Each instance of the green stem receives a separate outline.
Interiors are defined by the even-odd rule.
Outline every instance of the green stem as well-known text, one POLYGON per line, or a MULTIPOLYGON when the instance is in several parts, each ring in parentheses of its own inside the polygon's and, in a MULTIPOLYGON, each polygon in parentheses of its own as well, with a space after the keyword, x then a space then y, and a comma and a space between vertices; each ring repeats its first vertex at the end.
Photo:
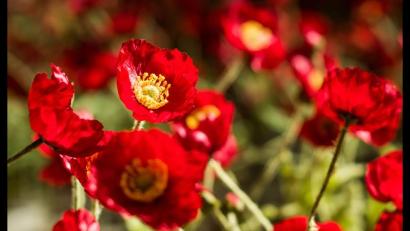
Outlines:
POLYGON ((235 193, 238 197, 245 205, 249 210, 257 219, 267 231, 273 231, 273 227, 269 220, 265 217, 256 204, 250 199, 248 195, 241 190, 223 169, 220 164, 216 161, 212 159, 211 158, 208 164, 212 167, 219 178, 233 193, 235 193))
POLYGON ((17 153, 15 154, 11 157, 7 159, 7 165, 11 164, 12 163, 23 156, 27 154, 34 149, 43 143, 43 142, 42 138, 39 138, 33 142, 17 153))
POLYGON ((204 183, 205 188, 206 188, 211 191, 213 191, 213 188, 215 176, 214 172, 210 165, 207 165, 205 169, 204 176, 203 185, 204 183))
POLYGON ((212 206, 212 211, 214 216, 222 226, 223 226, 224 230, 230 230, 231 228, 231 226, 228 220, 223 213, 220 208, 221 207, 221 203, 211 192, 207 191, 203 191, 202 193, 202 197, 206 202, 212 206))
POLYGON ((308 221, 309 221, 309 225, 307 230, 314 229, 310 224, 314 224, 314 220, 312 221, 313 218, 319 205, 321 199, 326 189, 329 182, 331 176, 334 170, 335 166, 336 163, 341 150, 342 145, 349 126, 350 122, 349 118, 346 118, 345 121, 343 128, 342 128, 340 136, 335 150, 329 167, 326 176, 319 193, 315 200, 314 204, 311 210, 308 221))
POLYGON ((73 176, 71 176, 71 182, 72 196, 71 194, 72 198, 72 206, 71 206, 74 210, 78 210, 79 209, 78 200, 79 199, 77 193, 77 181, 75 177, 73 176))
POLYGON ((92 213, 94 216, 96 220, 97 221, 98 221, 101 214, 103 208, 100 203, 96 200, 92 200, 92 213))
POLYGON ((231 225, 228 220, 222 212, 219 207, 213 207, 213 213, 214 215, 225 230, 231 230, 231 225))
POLYGON ((84 193, 81 186, 80 182, 73 176, 72 175, 71 180, 72 186, 71 184, 72 190, 72 207, 74 210, 78 210, 80 208, 84 207, 85 202, 85 198, 84 193))
POLYGON ((234 231, 241 231, 238 223, 238 219, 234 212, 229 212, 227 215, 227 217, 228 221, 231 226, 231 230, 234 231))
POLYGON ((228 67, 228 68, 220 78, 218 83, 216 84, 215 89, 221 92, 225 92, 239 76, 241 69, 243 65, 243 60, 242 56, 237 56, 232 62, 228 67))

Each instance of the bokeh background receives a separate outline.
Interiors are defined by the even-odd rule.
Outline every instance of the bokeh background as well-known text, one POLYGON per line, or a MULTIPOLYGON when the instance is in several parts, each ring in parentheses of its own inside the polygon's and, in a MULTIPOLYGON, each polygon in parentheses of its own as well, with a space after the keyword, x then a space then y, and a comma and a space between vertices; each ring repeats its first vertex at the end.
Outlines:
MULTIPOLYGON (((279 34, 287 49, 287 59, 272 71, 254 72, 247 63, 242 61, 237 80, 225 91, 225 96, 235 103, 236 108, 233 131, 238 143, 238 153, 229 170, 243 189, 257 202, 272 222, 295 215, 307 214, 319 188, 331 158, 332 148, 315 146, 297 133, 305 119, 312 117, 314 110, 313 104, 306 100, 302 107, 294 102, 301 101, 302 86, 292 70, 291 56, 306 49, 301 23, 311 22, 323 26, 328 51, 337 59, 341 66, 357 66, 392 80, 401 88, 402 80, 402 1, 398 0, 271 0, 251 2, 276 10, 279 20, 279 34), (314 17, 306 18, 306 12, 312 13, 314 17)), ((219 20, 220 12, 231 1, 179 0, 58 0, 8 0, 8 47, 7 51, 8 107, 8 157, 34 140, 28 119, 27 96, 32 80, 37 72, 50 72, 49 63, 58 64, 75 83, 76 91, 74 108, 89 111, 110 130, 123 130, 132 127, 133 122, 130 112, 125 109, 117 94, 115 79, 115 58, 122 43, 130 38, 142 38, 161 47, 177 48, 188 53, 199 69, 200 77, 198 88, 213 88, 240 53, 226 41, 219 20)), ((402 148, 401 126, 395 140, 381 147, 373 147, 350 135, 346 139, 337 170, 322 201, 319 213, 322 220, 335 220, 347 231, 372 230, 382 210, 389 205, 378 203, 369 196, 365 188, 363 176, 366 163, 388 151, 402 148)), ((51 161, 35 150, 8 168, 8 231, 49 231, 64 211, 70 207, 70 186, 53 186, 41 180, 39 174, 51 161)), ((102 231, 142 230, 140 223, 134 219, 126 221, 117 214, 104 210, 100 219, 102 231)), ((222 230, 212 216, 205 216, 196 229, 188 226, 187 230, 222 230)), ((214 192, 223 201, 228 191, 217 181, 214 192)), ((254 230, 252 225, 255 221, 245 212, 238 217, 248 222, 243 230, 254 230)), ((167 124, 158 125, 167 131, 167 124)))

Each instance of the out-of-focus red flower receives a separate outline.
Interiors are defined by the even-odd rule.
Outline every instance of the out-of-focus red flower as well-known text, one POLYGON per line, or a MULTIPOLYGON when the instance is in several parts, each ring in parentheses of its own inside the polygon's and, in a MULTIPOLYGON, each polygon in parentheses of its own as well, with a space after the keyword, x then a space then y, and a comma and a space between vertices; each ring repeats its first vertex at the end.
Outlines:
POLYGON ((314 98, 316 94, 322 86, 325 78, 325 74, 326 70, 330 70, 336 67, 338 64, 337 60, 332 56, 326 52, 320 57, 323 58, 324 67, 315 67, 311 59, 309 58, 312 54, 312 49, 295 50, 289 57, 289 62, 292 70, 296 77, 299 81, 302 87, 305 94, 310 98, 314 98))
POLYGON ((110 30, 116 34, 125 34, 134 32, 137 25, 138 20, 138 16, 137 12, 130 10, 121 10, 123 11, 116 12, 112 15, 111 16, 111 25, 110 30))
POLYGON ((65 211, 62 217, 53 227, 52 231, 98 231, 100 230, 100 226, 93 215, 88 211, 85 209, 80 208, 82 209, 76 210, 76 211, 72 209, 65 211))
POLYGON ((383 19, 386 15, 390 14, 394 14, 393 10, 401 10, 402 4, 402 0, 361 0, 359 1, 355 1, 355 8, 353 9, 356 17, 361 20, 366 21, 372 24, 374 24, 383 19))
MULTIPOLYGON (((222 148, 225 143, 226 145, 231 130, 234 112, 234 106, 231 102, 227 101, 223 95, 217 92, 210 90, 202 90, 199 91, 195 100, 195 109, 188 114, 183 118, 174 122, 172 127, 178 140, 182 143, 185 148, 189 150, 198 150, 208 154, 212 154, 222 148)), ((227 144, 226 150, 230 149, 231 144, 227 144)), ((221 151, 225 153, 223 149, 221 151)), ((224 156, 221 153, 220 156, 224 156)))
POLYGON ((300 134, 303 138, 307 140, 312 144, 318 146, 333 146, 334 142, 337 138, 340 130, 339 125, 325 116, 317 112, 314 117, 305 121, 301 129, 300 134))
POLYGON ((66 76, 59 67, 51 64, 52 73, 50 78, 44 73, 36 74, 29 92, 28 103, 30 123, 31 127, 43 140, 46 144, 52 147, 57 153, 72 156, 87 156, 99 150, 103 144, 99 143, 104 136, 103 128, 102 124, 95 120, 91 120, 87 118, 83 118, 75 113, 71 107, 71 101, 74 94, 73 87, 66 76))
POLYGON ((301 15, 301 18, 299 22, 299 28, 302 35, 306 43, 312 46, 316 46, 321 44, 323 39, 327 34, 329 29, 329 23, 325 16, 315 12, 311 11, 303 11, 301 15))
POLYGON ((345 45, 343 52, 347 52, 347 55, 355 57, 359 60, 365 63, 365 64, 369 69, 377 71, 376 73, 380 73, 385 68, 390 67, 395 64, 395 60, 398 60, 394 52, 389 52, 377 36, 369 25, 362 23, 353 23, 351 28, 349 29, 347 39, 346 37, 346 33, 342 33, 340 37, 340 43, 345 45))
POLYGON ((86 42, 82 42, 74 48, 70 48, 65 50, 61 59, 61 63, 67 68, 67 73, 72 77, 74 81, 81 89, 88 90, 98 90, 106 87, 111 79, 114 78, 115 74, 116 57, 112 52, 104 50, 100 45, 97 45, 86 42))
POLYGON ((278 28, 277 17, 274 11, 270 9, 256 7, 244 1, 240 1, 229 5, 227 10, 222 19, 222 23, 226 39, 235 47, 249 54, 252 58, 251 65, 254 70, 267 69, 272 69, 279 65, 285 58, 285 50, 278 34, 278 28))
POLYGON ((174 6, 180 15, 181 13, 181 18, 180 25, 183 32, 195 36, 197 36, 201 29, 201 25, 205 20, 201 17, 205 16, 207 10, 205 5, 206 1, 198 0, 200 1, 182 0, 171 0, 175 4, 174 6))
POLYGON ((122 44, 118 60, 117 69, 117 84, 119 95, 125 106, 133 112, 133 115, 136 120, 145 120, 151 122, 164 122, 172 120, 182 116, 192 109, 196 93, 196 85, 198 78, 198 71, 191 59, 186 53, 182 53, 176 49, 162 49, 154 46, 144 40, 132 39, 122 44))
POLYGON ((401 150, 393 151, 367 164, 365 179, 367 189, 371 196, 377 200, 382 202, 386 202, 390 201, 394 202, 397 208, 402 210, 403 196, 403 170, 402 166, 403 160, 403 155, 401 150))
POLYGON ((375 231, 402 231, 403 229, 403 218, 402 211, 398 210, 391 212, 384 211, 381 215, 375 227, 375 231))
POLYGON ((226 40, 222 40, 223 34, 223 29, 221 23, 221 19, 223 16, 224 11, 219 9, 204 14, 203 18, 200 22, 200 38, 202 48, 205 54, 211 56, 211 60, 216 62, 217 67, 222 69, 226 64, 231 62, 234 57, 241 55, 239 50, 229 44, 226 40))
POLYGON ((402 108, 402 98, 401 94, 395 85, 390 81, 377 76, 371 73, 362 70, 358 68, 347 68, 343 69, 335 68, 327 72, 327 76, 322 87, 316 96, 316 103, 319 111, 342 126, 344 124, 344 120, 348 117, 351 123, 349 127, 351 132, 364 131, 373 132, 385 127, 393 128, 397 128, 398 117, 400 117, 402 108))
POLYGON ((86 12, 92 8, 100 4, 101 0, 68 0, 68 4, 71 11, 76 14, 82 14, 86 12))
MULTIPOLYGON (((307 225, 307 217, 303 216, 294 216, 296 217, 289 218, 278 223, 274 225, 274 230, 277 231, 306 231, 307 225)), ((342 230, 340 226, 337 223, 333 222, 327 222, 323 223, 317 223, 317 225, 319 229, 318 231, 340 231, 342 230)))
POLYGON ((172 137, 158 130, 121 132, 114 134, 109 144, 99 154, 91 164, 90 176, 84 186, 89 195, 99 200, 105 207, 125 215, 136 215, 143 221, 157 230, 172 230, 185 224, 195 218, 201 205, 201 200, 196 188, 196 183, 202 180, 203 174, 208 158, 204 154, 194 151, 188 152, 172 137))
POLYGON ((305 56, 301 54, 294 54, 290 59, 290 64, 293 71, 295 75, 301 84, 303 89, 307 96, 312 97, 316 94, 322 85, 325 77, 320 70, 315 69, 310 59, 305 56))

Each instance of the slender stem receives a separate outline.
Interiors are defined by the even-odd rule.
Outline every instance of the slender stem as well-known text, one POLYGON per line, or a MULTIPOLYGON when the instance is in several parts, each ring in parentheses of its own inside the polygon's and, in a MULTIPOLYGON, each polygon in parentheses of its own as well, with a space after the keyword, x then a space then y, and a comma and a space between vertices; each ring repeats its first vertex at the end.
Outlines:
POLYGON ((273 227, 269 220, 265 217, 256 204, 250 199, 248 195, 241 190, 223 169, 218 162, 212 159, 210 159, 209 164, 215 171, 215 172, 219 178, 230 190, 236 194, 243 203, 247 206, 250 211, 262 225, 267 231, 273 231, 273 227))
POLYGON ((85 201, 85 197, 84 192, 80 183, 74 176, 71 176, 72 198, 72 207, 74 210, 78 210, 80 208, 84 207, 85 201))
MULTIPOLYGON (((310 213, 308 221, 311 221, 312 218, 315 214, 318 207, 320 201, 324 193, 329 182, 331 176, 334 170, 335 165, 337 161, 343 142, 344 139, 348 129, 349 125, 350 122, 348 118, 346 118, 345 123, 341 131, 341 133, 337 144, 329 167, 326 176, 319 193, 315 201, 310 213)), ((311 227, 308 227, 308 231, 309 229, 311 227)))
POLYGON ((207 191, 203 191, 202 194, 203 199, 209 204, 212 205, 212 211, 214 216, 222 226, 223 226, 224 230, 230 230, 231 228, 231 226, 228 220, 225 216, 221 210, 221 203, 211 192, 207 191))
POLYGON ((92 200, 92 213, 94 216, 97 222, 99 219, 99 217, 101 213, 103 208, 102 207, 100 203, 96 200, 92 200))
POLYGON ((71 194, 72 198, 72 206, 71 206, 74 210, 78 210, 79 208, 78 201, 79 199, 77 193, 78 190, 77 189, 78 185, 77 187, 77 181, 75 177, 73 176, 71 176, 71 182, 72 196, 71 194))
POLYGON ((15 161, 16 160, 27 154, 34 149, 43 143, 43 142, 42 138, 39 138, 33 142, 17 153, 15 154, 11 157, 7 159, 7 163, 8 165, 15 161))
POLYGON ((210 165, 207 165, 205 169, 204 176, 204 178, 203 183, 205 187, 209 190, 213 191, 214 182, 215 176, 214 172, 210 165))
POLYGON ((225 230, 230 230, 231 228, 231 226, 228 220, 222 212, 219 207, 214 207, 213 209, 213 213, 214 215, 225 230))
POLYGON ((227 214, 227 218, 231 226, 231 230, 234 231, 241 231, 238 223, 238 219, 234 212, 230 212, 227 214))
POLYGON ((220 78, 218 83, 216 85, 215 89, 221 92, 225 92, 229 87, 238 77, 240 72, 243 65, 243 60, 242 56, 237 56, 232 62, 228 67, 228 68, 220 78))

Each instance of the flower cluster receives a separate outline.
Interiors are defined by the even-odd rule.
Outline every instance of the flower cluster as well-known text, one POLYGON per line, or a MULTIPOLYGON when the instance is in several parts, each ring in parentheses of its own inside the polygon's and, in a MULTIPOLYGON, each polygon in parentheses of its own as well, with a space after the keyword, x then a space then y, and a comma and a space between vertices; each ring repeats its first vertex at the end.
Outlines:
MULTIPOLYGON (((303 231, 340 231, 348 228, 345 217, 351 203, 335 203, 322 210, 320 204, 338 163, 338 158, 347 152, 344 143, 357 138, 359 149, 353 146, 349 151, 361 150, 362 145, 367 148, 392 147, 397 149, 367 163, 348 163, 353 170, 332 183, 355 181, 359 187, 347 187, 352 198, 365 187, 372 198, 387 205, 375 224, 365 224, 377 230, 403 231, 403 154, 399 145, 402 114, 402 94, 394 76, 401 65, 402 33, 386 14, 399 5, 393 1, 323 1, 319 4, 312 0, 216 1, 167 0, 160 3, 167 10, 159 9, 154 1, 67 0, 69 24, 47 13, 42 20, 49 41, 30 46, 26 44, 27 37, 13 31, 10 41, 22 48, 21 52, 10 51, 10 89, 27 99, 29 123, 34 135, 32 144, 8 159, 8 164, 37 147, 47 162, 37 177, 51 186, 72 185, 72 208, 65 211, 53 227, 52 231, 100 231, 99 206, 118 214, 128 221, 131 216, 156 231, 190 230, 189 222, 206 223, 210 216, 227 230, 248 230, 303 231), (19 68, 21 54, 34 64, 37 59, 48 60, 40 55, 53 54, 50 74, 39 73, 34 76, 29 90, 20 90, 18 74, 29 72, 31 68, 19 68), (310 155, 323 148, 333 148, 334 152, 319 192, 312 202, 311 187, 323 170, 322 165, 327 159, 310 155), (80 194, 92 200, 93 208, 88 211, 78 200, 80 194), (54 43, 65 44, 62 49, 44 51, 38 47, 54 43), (384 25, 393 36, 382 35, 384 25), (295 215, 305 213, 311 204, 310 216, 295 215), (195 48, 189 55, 181 50, 195 48), (249 195, 240 186, 242 179, 249 195), (258 206, 258 202, 266 203, 266 209, 258 206), (154 43, 134 36, 150 38, 154 43), (289 200, 301 197, 301 202, 289 200), (66 34, 70 39, 60 41, 66 34), (96 97, 96 104, 88 105, 96 97), (228 190, 218 189, 223 184, 228 190), (236 171, 245 173, 236 177, 236 171)), ((343 161, 356 160, 355 152, 343 161)), ((334 190, 333 194, 348 193, 343 189, 334 190)), ((26 21, 22 20, 10 24, 23 25, 26 21)), ((50 7, 52 13, 60 14, 50 7)))
POLYGON ((393 202, 396 208, 396 211, 384 211, 381 215, 375 229, 376 231, 387 230, 397 231, 402 230, 403 219, 402 215, 403 203, 403 154, 401 150, 397 150, 388 153, 383 156, 378 158, 367 164, 365 179, 367 189, 370 195, 375 199, 381 202, 393 202))
MULTIPOLYGON (((198 72, 191 59, 186 54, 176 50, 161 49, 143 40, 132 39, 124 43, 120 51, 117 68, 117 79, 119 96, 127 107, 133 112, 134 118, 140 121, 159 122, 172 122, 175 132, 174 137, 156 129, 144 131, 104 131, 101 123, 93 119, 92 115, 81 111, 76 113, 72 108, 74 88, 61 68, 52 64, 51 79, 45 74, 38 74, 33 81, 29 96, 30 122, 38 140, 42 141, 41 149, 53 162, 41 172, 41 178, 52 185, 61 185, 70 182, 70 175, 75 176, 83 186, 88 195, 97 200, 107 208, 126 216, 137 216, 147 224, 158 230, 172 230, 184 225, 196 217, 201 206, 201 200, 196 184, 201 181, 208 159, 213 155, 226 166, 230 163, 237 151, 235 138, 231 133, 234 109, 233 104, 227 101, 223 95, 210 90, 197 92, 195 85, 198 78, 198 72)), ((83 226, 80 222, 91 226, 87 230, 98 230, 94 219, 85 210, 71 211, 66 212, 62 220, 55 225, 54 230, 70 230, 76 226, 83 226)))

